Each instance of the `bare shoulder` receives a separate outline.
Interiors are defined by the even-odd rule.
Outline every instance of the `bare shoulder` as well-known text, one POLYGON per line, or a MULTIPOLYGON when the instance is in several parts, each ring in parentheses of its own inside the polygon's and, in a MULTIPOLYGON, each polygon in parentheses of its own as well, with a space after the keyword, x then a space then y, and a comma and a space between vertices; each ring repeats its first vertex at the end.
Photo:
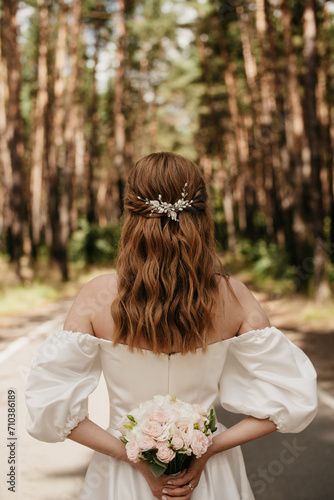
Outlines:
POLYGON ((269 319, 264 309, 249 288, 242 281, 235 277, 231 276, 229 278, 229 282, 236 298, 240 305, 241 311, 241 323, 238 332, 238 336, 251 330, 264 328, 271 325, 269 319))
POLYGON ((85 303, 87 306, 87 300, 92 303, 100 298, 103 293, 109 293, 113 291, 117 285, 117 275, 116 271, 114 272, 108 273, 96 276, 85 283, 80 289, 74 301, 78 304, 85 303))
POLYGON ((86 283, 82 287, 81 291, 85 293, 94 292, 98 292, 101 290, 105 290, 105 287, 109 288, 113 288, 117 283, 117 272, 113 270, 113 272, 102 274, 95 277, 91 279, 86 283))
POLYGON ((80 289, 75 298, 67 314, 64 324, 64 329, 85 333, 89 333, 94 335, 93 318, 104 308, 107 301, 110 302, 110 297, 114 294, 117 287, 117 274, 115 270, 114 272, 103 274, 95 277, 86 282, 80 289))

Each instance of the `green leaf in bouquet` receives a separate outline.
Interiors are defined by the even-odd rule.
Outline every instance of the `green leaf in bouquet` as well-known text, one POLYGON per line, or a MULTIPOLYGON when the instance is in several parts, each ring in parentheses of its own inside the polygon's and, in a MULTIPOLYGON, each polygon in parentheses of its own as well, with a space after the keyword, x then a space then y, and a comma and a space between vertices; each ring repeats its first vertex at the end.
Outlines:
POLYGON ((126 429, 131 430, 135 427, 136 424, 132 423, 134 422, 126 422, 128 423, 124 423, 122 427, 126 429))
POLYGON ((163 467, 167 468, 167 464, 166 464, 158 459, 155 454, 152 457, 152 458, 154 462, 155 463, 160 466, 163 467))
POLYGON ((217 430, 217 426, 216 425, 217 419, 215 411, 215 409, 213 408, 210 409, 209 418, 209 427, 211 431, 211 432, 215 432, 217 430))
POLYGON ((128 414, 127 417, 129 420, 135 424, 137 424, 137 422, 135 418, 130 414, 128 414))
POLYGON ((163 464, 163 466, 159 464, 154 461, 150 462, 148 462, 148 465, 155 477, 160 477, 165 471, 167 467, 167 464, 163 464))
POLYGON ((167 464, 160 461, 156 456, 156 451, 154 450, 149 450, 142 452, 141 455, 143 458, 145 460, 155 476, 158 477, 164 473, 167 468, 167 464))

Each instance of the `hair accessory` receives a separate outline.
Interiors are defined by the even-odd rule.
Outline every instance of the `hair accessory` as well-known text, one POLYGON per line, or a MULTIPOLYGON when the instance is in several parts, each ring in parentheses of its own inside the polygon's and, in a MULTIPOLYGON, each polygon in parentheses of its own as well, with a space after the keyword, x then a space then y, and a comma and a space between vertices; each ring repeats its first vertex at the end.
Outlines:
POLYGON ((153 212, 164 213, 173 220, 178 221, 180 220, 177 217, 177 212, 183 211, 182 210, 187 207, 192 205, 193 199, 189 200, 186 200, 185 197, 187 194, 185 189, 188 184, 187 181, 184 185, 182 192, 182 197, 173 204, 166 202, 162 201, 162 196, 160 193, 158 196, 159 200, 150 200, 147 198, 144 199, 138 195, 137 198, 152 206, 150 215, 151 217, 153 212))

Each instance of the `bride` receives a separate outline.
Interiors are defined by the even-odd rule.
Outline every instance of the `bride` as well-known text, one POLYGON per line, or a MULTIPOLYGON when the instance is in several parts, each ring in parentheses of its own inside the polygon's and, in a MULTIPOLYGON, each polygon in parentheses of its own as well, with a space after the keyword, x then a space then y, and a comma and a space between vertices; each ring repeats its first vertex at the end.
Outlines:
POLYGON ((161 152, 148 155, 138 161, 128 175, 124 199, 124 218, 115 272, 96 277, 82 287, 69 310, 62 329, 53 333, 37 347, 26 381, 25 396, 27 410, 26 429, 33 438, 51 443, 70 439, 94 450, 80 495, 80 500, 148 500, 152 499, 205 500, 252 500, 254 496, 247 475, 240 445, 276 431, 284 433, 299 433, 310 424, 317 413, 316 372, 307 355, 270 322, 253 295, 243 283, 225 273, 216 253, 212 210, 204 178, 199 167, 191 161, 177 154, 161 152), (216 402, 231 412, 242 413, 246 417, 229 429, 219 421, 209 450, 176 477, 164 475, 157 479, 144 462, 130 462, 117 427, 125 414, 156 394, 173 394, 182 400, 208 408, 216 402), (105 430, 89 419, 88 398, 97 386, 102 372, 108 389, 111 425, 105 430))

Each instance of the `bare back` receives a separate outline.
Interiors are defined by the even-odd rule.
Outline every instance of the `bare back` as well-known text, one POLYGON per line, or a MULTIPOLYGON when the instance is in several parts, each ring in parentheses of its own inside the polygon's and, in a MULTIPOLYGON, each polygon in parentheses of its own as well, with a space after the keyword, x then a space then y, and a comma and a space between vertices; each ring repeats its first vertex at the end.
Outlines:
MULTIPOLYGON (((214 328, 209 334, 209 344, 219 342, 254 328, 260 328, 269 325, 269 320, 254 296, 243 283, 233 277, 229 279, 231 286, 238 300, 233 295, 224 277, 217 275, 219 282, 219 298, 215 307, 213 322, 214 328)), ((76 298, 68 314, 64 324, 64 329, 82 331, 107 340, 113 340, 114 325, 110 310, 110 306, 117 293, 117 272, 101 275, 93 279, 82 288, 76 298)), ((172 352, 180 352, 180 346, 173 346, 172 352)), ((148 345, 143 342, 140 347, 144 349, 150 349, 148 345)))

